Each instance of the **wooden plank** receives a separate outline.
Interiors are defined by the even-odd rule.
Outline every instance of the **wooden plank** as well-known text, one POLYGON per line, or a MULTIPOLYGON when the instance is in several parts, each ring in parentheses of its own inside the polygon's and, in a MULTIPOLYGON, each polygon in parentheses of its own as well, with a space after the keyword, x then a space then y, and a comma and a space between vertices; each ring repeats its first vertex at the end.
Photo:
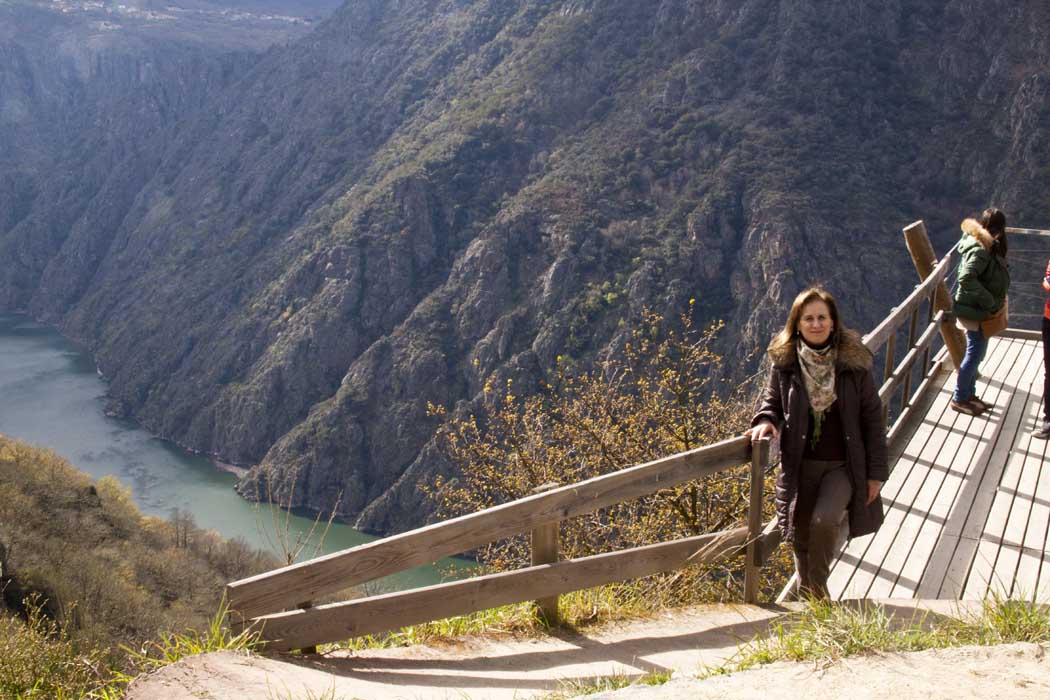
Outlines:
MULTIPOLYGON (((996 564, 1000 554, 1002 538, 1014 500, 1014 494, 1021 479, 1027 448, 1026 444, 1023 451, 1011 450, 999 487, 996 492, 979 540, 960 598, 969 600, 984 599, 992 587, 1002 586, 1002 582, 997 578, 996 564)), ((1007 561, 1013 556, 1008 551, 1005 556, 1007 561)), ((1006 594, 1008 594, 1010 582, 1007 582, 1006 594)), ((976 519, 970 530, 977 525, 976 519)))
MULTIPOLYGON (((1004 547, 1017 544, 1017 559, 1009 592, 1010 597, 1030 598, 1037 589, 1046 542, 1048 502, 1042 498, 1050 482, 1045 473, 1050 471, 1044 464, 1046 443, 1032 438, 1028 427, 1040 424, 1042 411, 1042 372, 1030 372, 1027 378, 1029 412, 1023 425, 1018 427, 1026 445, 1022 475, 1004 534, 1004 547)), ((996 565, 997 578, 1005 579, 1011 563, 1001 553, 996 565)), ((1042 369, 1041 344, 1033 343, 1033 364, 1042 369)))
POLYGON ((923 551, 927 551, 927 561, 914 597, 923 598, 935 598, 954 597, 948 591, 962 582, 951 584, 945 589, 952 563, 958 553, 960 562, 966 561, 965 571, 968 567, 969 560, 960 549, 960 534, 981 493, 994 493, 994 487, 998 483, 1014 434, 1014 426, 1019 419, 1018 413, 1023 412, 1024 401, 1013 395, 1008 401, 1003 419, 998 424, 997 434, 993 436, 994 446, 990 457, 984 460, 962 483, 958 484, 953 506, 941 525, 936 530, 936 538, 931 532, 924 535, 923 551), (929 544, 929 549, 925 550, 925 544, 929 544))
POLYGON ((1024 340, 1033 340, 1041 343, 1042 338, 1041 331, 1037 331, 1020 329, 1013 329, 1009 328, 999 333, 999 337, 1024 340))
MULTIPOLYGON (((961 600, 981 600, 985 598, 988 592, 989 586, 993 581, 994 570, 1000 547, 999 541, 981 537, 982 538, 974 542, 972 560, 964 582, 957 597, 961 600)), ((997 509, 1002 507, 997 504, 997 509)), ((1014 472, 1019 471, 1015 467, 1014 472)))
POLYGON ((431 525, 228 584, 226 592, 230 607, 246 618, 293 607, 303 600, 315 600, 323 595, 462 552, 505 537, 528 531, 537 525, 572 517, 709 475, 750 460, 751 445, 749 436, 743 436, 562 487, 478 512, 431 525))
POLYGON ((1036 586, 1038 578, 1038 566, 1025 574, 1030 580, 1025 580, 1019 567, 1023 559, 1022 554, 1040 474, 1042 455, 1031 455, 1032 439, 1030 434, 1024 434, 1022 443, 1019 448, 1023 447, 1023 453, 1018 448, 1018 458, 1021 463, 1021 473, 1001 539, 1002 550, 996 562, 995 579, 1005 582, 1009 581, 1009 587, 1005 589, 1006 595, 1012 596, 1018 584, 1029 592, 1036 586))
MULTIPOLYGON (((1012 596, 1038 601, 1039 579, 1050 557, 1047 548, 1047 535, 1050 528, 1050 466, 1046 465, 1047 441, 1033 440, 1029 442, 1028 459, 1035 462, 1036 478, 1030 494, 1031 504, 1021 552, 1021 558, 1017 565, 1017 574, 1012 596)), ((1029 402, 1032 406, 1032 422, 1022 427, 1023 432, 1031 425, 1037 425, 1043 419, 1043 373, 1037 373, 1032 379, 1029 402)), ((1042 602, 1050 601, 1045 597, 1042 602)))
MULTIPOLYGON (((993 389, 986 379, 981 382, 990 385, 984 391, 989 399, 993 391, 998 393, 997 408, 991 413, 999 412, 989 445, 966 477, 949 488, 943 499, 951 504, 948 512, 939 509, 932 514, 943 521, 935 526, 926 525, 917 539, 914 551, 927 559, 915 596, 921 598, 954 597, 955 593, 945 593, 943 589, 952 562, 958 551, 960 560, 968 561, 965 551, 969 543, 960 539, 959 535, 982 495, 993 491, 1015 438, 1017 427, 1025 411, 1028 394, 1021 389, 1014 389, 1015 382, 1011 378, 1021 379, 1031 361, 1030 350, 1022 343, 1014 343, 1018 354, 1012 363, 1000 363, 993 376, 1002 389, 993 389), (1008 378, 1000 383, 998 377, 1008 378)), ((989 348, 990 357, 1002 354, 1005 343, 995 338, 989 348)))
MULTIPOLYGON (((964 519, 954 519, 946 525, 950 533, 959 535, 972 540, 979 539, 985 523, 1008 460, 1009 451, 1000 451, 993 456, 991 466, 995 468, 985 474, 987 483, 975 493, 969 512, 964 519)), ((1013 411, 1011 422, 1016 424, 1024 422, 1031 411, 1029 394, 1016 395, 1007 411, 1013 411)), ((1019 367, 1018 374, 1023 375, 1032 371, 1033 360, 1030 346, 1020 343, 1027 358, 1027 366, 1019 367)), ((1024 383, 1023 377, 1019 375, 1018 380, 1009 383, 1021 387, 1024 383)), ((1014 445, 1005 445, 1010 451, 1014 445)), ((1015 434, 1020 429, 1015 427, 1015 434)))
POLYGON ((1009 598, 1014 584, 1014 577, 1020 556, 1020 548, 999 542, 995 560, 987 586, 984 598, 995 595, 1004 598, 1009 598))
POLYGON ((1036 550, 1021 546, 1016 567, 1016 572, 1010 594, 1011 599, 1033 600, 1034 593, 1038 589, 1038 585, 1040 568, 1043 562, 1044 554, 1042 549, 1036 550))
POLYGON ((284 612, 259 618, 268 649, 280 651, 398 629, 404 626, 551 595, 560 594, 677 569, 687 564, 711 563, 741 551, 746 542, 747 527, 579 559, 474 578, 401 592, 321 606, 306 610, 284 612))
POLYGON ((945 279, 951 263, 951 255, 946 255, 937 265, 928 277, 899 305, 894 308, 886 318, 869 333, 864 336, 863 341, 866 347, 874 353, 884 345, 888 340, 903 324, 909 317, 912 311, 920 306, 922 302, 933 294, 939 284, 945 279))
MULTIPOLYGON (((950 519, 945 528, 947 535, 958 535, 953 552, 944 570, 937 597, 963 598, 969 581, 989 580, 995 557, 994 549, 982 544, 982 534, 989 519, 997 508, 1002 509, 1002 497, 998 490, 1000 483, 1011 478, 1010 474, 1016 461, 1015 446, 1018 433, 1017 418, 1018 409, 1023 415, 1029 408, 1026 394, 1016 396, 1010 407, 1012 439, 1006 440, 990 458, 976 488, 968 496, 970 500, 964 517, 950 519)), ((1017 364, 1012 381, 1009 373, 1003 375, 1003 382, 1022 387, 1029 379, 1035 362, 1030 343, 1016 340, 1004 340, 1021 346, 1023 359, 1017 364)), ((938 555, 936 565, 943 566, 943 555, 938 555)))
POLYGON ((759 538, 759 552, 763 565, 780 545, 782 538, 778 522, 775 518, 765 525, 759 538))
MULTIPOLYGON (((1036 572, 1036 581, 1030 590, 1029 600, 1042 603, 1050 602, 1050 598, 1044 594, 1050 594, 1050 537, 1050 466, 1046 465, 1048 441, 1032 441, 1030 454, 1041 461, 1039 481, 1036 486, 1029 526, 1024 542, 1025 550, 1038 558, 1038 568, 1036 572)), ((1032 393, 1042 399, 1041 386, 1039 391, 1032 393)))
MULTIPOLYGON (((917 346, 916 339, 918 327, 919 308, 915 308, 911 315, 909 324, 908 347, 913 348, 917 346)), ((902 403, 902 412, 906 411, 909 404, 912 371, 906 371, 902 394, 903 398, 902 403)), ((934 322, 932 319, 927 323, 927 327, 932 326, 934 322)))
MULTIPOLYGON (((958 545, 959 538, 951 534, 947 525, 955 518, 966 519, 975 495, 983 487, 988 488, 985 478, 1005 457, 1014 438, 1014 430, 1022 402, 1014 399, 1014 394, 1010 394, 1003 413, 994 421, 991 434, 983 432, 981 439, 987 445, 970 462, 968 471, 960 473, 947 472, 935 505, 931 509, 914 542, 908 565, 902 572, 901 580, 893 592, 893 597, 936 597, 945 576, 953 554, 958 545)), ((998 403, 1002 404, 1005 391, 999 393, 998 403)))
MULTIPOLYGON (((945 469, 929 468, 929 464, 947 464, 959 468, 958 454, 965 455, 967 465, 973 452, 966 449, 973 440, 965 435, 974 419, 948 410, 950 395, 946 385, 941 397, 940 409, 936 416, 936 425, 930 427, 927 439, 918 458, 913 461, 908 476, 898 483, 896 492, 892 497, 893 507, 888 510, 886 521, 865 552, 856 557, 858 564, 849 584, 842 592, 843 597, 888 597, 898 582, 914 587, 918 575, 906 563, 928 512, 947 475, 945 469), (901 576, 907 567, 914 578, 901 576), (942 424, 945 420, 950 421, 946 427, 942 424)), ((988 358, 994 362, 997 358, 993 355, 988 358)), ((892 494, 893 484, 887 484, 892 494)))
POLYGON ((870 564, 880 557, 879 569, 865 595, 872 598, 888 598, 902 577, 905 585, 914 586, 918 576, 909 562, 915 542, 930 511, 933 507, 945 481, 953 470, 966 472, 976 443, 971 433, 977 419, 950 411, 946 404, 941 417, 950 415, 951 429, 944 431, 939 424, 931 437, 931 446, 915 466, 912 477, 902 486, 897 499, 898 506, 889 516, 883 527, 889 533, 879 541, 885 552, 873 551, 867 558, 870 564), (908 571, 908 578, 903 577, 903 571, 908 571))
MULTIPOLYGON (((531 564, 535 566, 556 563, 559 559, 560 550, 559 541, 560 523, 556 521, 539 525, 533 528, 530 534, 531 544, 531 564)), ((556 595, 537 599, 535 603, 544 621, 549 625, 557 625, 560 619, 559 612, 559 599, 556 595)), ((546 491, 557 486, 551 485, 547 487, 540 487, 541 491, 546 491)))
MULTIPOLYGON (((984 523, 980 530, 980 540, 962 597, 983 598, 991 589, 1009 596, 1013 586, 1013 577, 1016 571, 1020 552, 1003 546, 1003 540, 1011 518, 1023 510, 1026 514, 1030 509, 1016 497, 1018 488, 1025 478, 1026 466, 1032 441, 1029 432, 1021 429, 1019 424, 1017 444, 1012 451, 984 523)), ((1034 383, 1041 367, 1041 344, 1029 341, 1024 343, 1030 352, 1029 366, 1022 382, 1030 387, 1034 383)), ((1039 409, 1029 398, 1026 402, 1027 409, 1025 423, 1031 423, 1039 409)), ((972 532, 978 530, 980 518, 975 518, 968 531, 972 532)))
MULTIPOLYGON (((916 429, 891 466, 890 478, 883 488, 883 497, 888 516, 892 522, 894 512, 901 502, 900 493, 907 481, 912 477, 916 462, 925 457, 933 458, 930 449, 936 450, 931 439, 936 423, 936 419, 948 406, 950 394, 943 386, 934 398, 930 414, 916 429)), ((829 589, 834 597, 841 599, 865 597, 879 562, 871 561, 881 545, 876 544, 875 540, 891 536, 884 524, 880 531, 887 530, 886 534, 877 533, 871 537, 851 541, 832 569, 829 579, 829 589), (870 550, 872 557, 867 557, 870 550)))
POLYGON ((845 551, 833 568, 829 580, 829 589, 834 597, 841 599, 866 598, 895 534, 894 529, 903 519, 903 513, 918 486, 913 482, 925 479, 925 471, 917 463, 933 461, 940 447, 940 440, 935 438, 938 417, 946 410, 950 399, 950 391, 943 387, 933 405, 932 420, 927 420, 919 427, 894 465, 890 477, 883 489, 883 496, 886 507, 886 521, 877 533, 869 537, 850 541, 845 551))
POLYGON ((924 465, 926 476, 913 496, 883 563, 884 573, 872 585, 868 595, 873 598, 912 597, 926 565, 928 553, 916 548, 923 533, 939 527, 938 519, 943 520, 949 511, 956 487, 969 472, 975 459, 974 455, 989 429, 989 420, 982 416, 955 424, 967 426, 965 435, 948 434, 934 460, 932 468, 924 465))
POLYGON ((887 424, 890 410, 890 402, 889 397, 893 390, 889 386, 894 375, 894 368, 896 361, 896 333, 889 336, 885 345, 885 361, 883 380, 881 387, 878 393, 882 406, 882 413, 881 424, 884 430, 887 424))

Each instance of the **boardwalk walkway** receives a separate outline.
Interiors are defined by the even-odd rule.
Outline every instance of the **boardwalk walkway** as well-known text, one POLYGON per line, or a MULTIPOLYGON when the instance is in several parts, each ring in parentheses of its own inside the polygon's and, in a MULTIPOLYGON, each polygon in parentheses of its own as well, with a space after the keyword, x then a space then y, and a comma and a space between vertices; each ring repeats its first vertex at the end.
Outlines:
POLYGON ((1017 598, 1050 600, 1050 551, 1046 548, 1050 518, 1050 465, 1044 466, 1048 443, 1030 437, 1040 420, 1043 387, 1042 344, 1036 339, 992 338, 978 384, 978 394, 995 408, 979 418, 953 412, 948 405, 956 374, 943 370, 922 408, 891 449, 892 474, 884 489, 887 519, 878 534, 851 542, 833 568, 829 584, 833 597, 841 599, 864 598, 981 599, 991 592, 1017 598))

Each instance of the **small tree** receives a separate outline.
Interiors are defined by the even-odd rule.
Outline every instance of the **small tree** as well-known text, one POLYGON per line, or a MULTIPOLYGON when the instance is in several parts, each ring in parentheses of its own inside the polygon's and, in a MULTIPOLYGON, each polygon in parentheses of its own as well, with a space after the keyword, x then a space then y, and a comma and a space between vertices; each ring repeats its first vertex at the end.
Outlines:
MULTIPOLYGON (((443 449, 461 475, 456 478, 436 481, 432 494, 439 500, 440 515, 451 517, 476 511, 529 495, 535 488, 548 483, 569 484, 739 435, 752 407, 742 390, 730 391, 716 378, 721 359, 711 346, 722 324, 696 329, 688 312, 672 323, 648 310, 619 353, 599 363, 592 371, 576 372, 563 360, 551 382, 543 384, 540 392, 523 398, 515 393, 511 379, 498 388, 491 383, 484 386, 485 410, 481 416, 451 417, 440 407, 430 406, 431 412, 446 418, 438 432, 443 449)), ((562 522, 560 533, 562 553, 573 558, 725 529, 745 521, 749 486, 748 470, 741 467, 562 522)), ((689 572, 651 578, 640 584, 655 604, 719 597, 725 592, 726 570, 693 568, 689 572)), ((530 548, 524 535, 484 547, 478 554, 486 568, 499 571, 528 565, 530 548)))
POLYGON ((264 470, 265 499, 256 492, 257 526, 271 549, 282 561, 285 566, 296 562, 308 547, 313 546, 304 558, 314 558, 322 552, 324 542, 332 526, 342 500, 342 490, 337 494, 323 527, 317 534, 322 521, 323 511, 318 510, 308 530, 304 531, 295 527, 292 520, 295 489, 299 470, 297 465, 280 484, 275 483, 273 466, 264 470), (266 508, 270 522, 268 527, 258 511, 262 506, 266 508))

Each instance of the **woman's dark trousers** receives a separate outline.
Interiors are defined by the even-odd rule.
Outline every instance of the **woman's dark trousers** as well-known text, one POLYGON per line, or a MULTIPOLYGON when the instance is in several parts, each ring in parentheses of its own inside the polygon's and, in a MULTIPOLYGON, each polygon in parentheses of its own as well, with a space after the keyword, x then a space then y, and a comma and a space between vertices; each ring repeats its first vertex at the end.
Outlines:
POLYGON ((800 592, 802 596, 829 599, 827 583, 832 562, 838 554, 847 533, 847 511, 852 495, 852 486, 845 462, 809 460, 803 459, 801 466, 798 500, 796 507, 794 549, 796 567, 800 578, 800 592))

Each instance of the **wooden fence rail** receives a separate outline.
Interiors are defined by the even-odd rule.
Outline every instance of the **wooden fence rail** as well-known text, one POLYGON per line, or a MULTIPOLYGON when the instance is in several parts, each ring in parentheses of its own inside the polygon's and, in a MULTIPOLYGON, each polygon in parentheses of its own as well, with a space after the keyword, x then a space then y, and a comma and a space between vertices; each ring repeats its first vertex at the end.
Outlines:
MULTIPOLYGON (((926 390, 929 382, 922 381, 915 392, 911 392, 911 378, 917 367, 921 367, 920 374, 924 379, 930 369, 930 350, 943 324, 950 322, 950 315, 941 310, 935 311, 935 298, 950 269, 952 258, 950 253, 940 261, 929 274, 900 305, 894 307, 884 320, 863 339, 865 346, 874 354, 885 347, 885 358, 883 380, 878 393, 884 407, 884 423, 888 420, 894 395, 901 389, 901 410, 893 424, 900 426, 910 413, 909 409, 926 390), (907 351, 899 363, 896 358, 896 338, 906 322, 908 325, 907 351), (920 330, 918 320, 923 304, 927 307, 927 324, 920 330)), ((889 438, 895 435, 891 428, 889 438)))
POLYGON ((739 553, 747 542, 747 527, 740 527, 732 530, 555 563, 477 577, 411 590, 261 617, 263 636, 269 648, 280 651, 387 631, 405 626, 534 599, 675 570, 687 565, 709 563, 739 553))
MULTIPOLYGON (((401 626, 530 599, 546 599, 565 592, 679 568, 684 562, 699 563, 742 552, 748 543, 748 527, 582 559, 534 566, 517 571, 329 605, 307 606, 319 596, 469 550, 505 537, 536 530, 569 518, 720 472, 752 460, 752 447, 748 437, 742 436, 570 485, 558 487, 508 503, 232 583, 226 587, 230 610, 244 622, 261 622, 263 638, 276 650, 296 648, 352 636, 394 629, 401 626)), ((758 558, 778 541, 777 533, 769 527, 753 541, 752 556, 758 558)), ((761 505, 762 479, 752 484, 761 505)), ((764 474, 766 464, 753 473, 764 474)))

